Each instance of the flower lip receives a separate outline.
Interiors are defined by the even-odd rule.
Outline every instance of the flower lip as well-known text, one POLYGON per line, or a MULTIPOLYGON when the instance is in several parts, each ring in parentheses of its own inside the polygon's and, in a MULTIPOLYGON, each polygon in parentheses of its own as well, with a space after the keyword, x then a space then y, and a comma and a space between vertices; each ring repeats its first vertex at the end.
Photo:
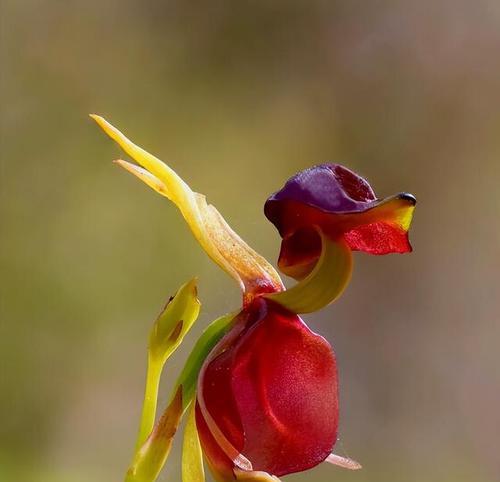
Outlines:
POLYGON ((241 320, 218 346, 206 361, 199 381, 197 397, 198 403, 197 416, 201 442, 210 465, 220 472, 239 466, 232 453, 235 449, 250 462, 253 470, 280 476, 309 469, 324 461, 330 454, 336 440, 338 424, 338 394, 336 360, 330 344, 322 337, 312 332, 300 318, 273 301, 261 298, 254 301, 241 315, 241 320))

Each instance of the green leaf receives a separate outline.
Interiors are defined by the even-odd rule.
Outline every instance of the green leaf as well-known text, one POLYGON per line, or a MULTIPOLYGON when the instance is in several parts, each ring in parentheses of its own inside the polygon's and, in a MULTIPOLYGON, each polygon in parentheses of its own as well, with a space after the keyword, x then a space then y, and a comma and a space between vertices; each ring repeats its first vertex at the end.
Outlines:
POLYGON ((186 363, 176 383, 174 390, 174 395, 180 386, 182 386, 183 392, 183 409, 185 410, 194 396, 199 373, 204 362, 210 352, 220 340, 229 330, 232 326, 238 312, 233 312, 215 320, 206 328, 201 336, 196 343, 186 362, 186 363))

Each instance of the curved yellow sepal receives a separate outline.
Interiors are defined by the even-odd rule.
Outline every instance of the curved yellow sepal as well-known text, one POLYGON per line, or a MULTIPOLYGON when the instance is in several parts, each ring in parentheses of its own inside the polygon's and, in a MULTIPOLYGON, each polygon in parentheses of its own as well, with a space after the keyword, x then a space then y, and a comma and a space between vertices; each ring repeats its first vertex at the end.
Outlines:
POLYGON ((322 245, 321 255, 312 271, 303 279, 291 288, 284 291, 265 295, 268 298, 278 303, 290 311, 299 314, 315 312, 336 300, 343 292, 351 277, 353 263, 351 250, 342 239, 331 240, 318 230, 321 237, 322 245))
POLYGON ((280 277, 271 265, 244 242, 228 225, 215 207, 207 203, 205 196, 195 192, 169 167, 160 160, 132 142, 123 134, 103 118, 97 115, 91 115, 98 125, 130 155, 142 168, 121 160, 117 162, 156 191, 169 199, 178 207, 199 243, 210 257, 229 274, 238 281, 242 290, 248 295, 261 292, 281 290, 283 286, 280 277))
POLYGON ((196 425, 195 412, 195 400, 193 400, 190 407, 186 423, 183 442, 182 461, 182 482, 205 482, 205 475, 203 465, 203 456, 196 425))

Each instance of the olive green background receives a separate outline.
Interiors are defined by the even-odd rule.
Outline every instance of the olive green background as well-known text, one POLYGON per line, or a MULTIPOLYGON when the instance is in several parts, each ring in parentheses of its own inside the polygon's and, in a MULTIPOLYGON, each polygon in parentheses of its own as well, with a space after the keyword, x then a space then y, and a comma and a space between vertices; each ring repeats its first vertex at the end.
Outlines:
MULTIPOLYGON (((238 288, 201 251, 173 206, 109 162, 124 154, 86 117, 89 112, 101 113, 145 147, 165 160, 196 190, 206 194, 247 242, 275 262, 280 240, 261 212, 265 199, 296 171, 327 160, 339 161, 366 176, 381 196, 409 190, 419 199, 411 234, 415 253, 380 257, 356 254, 353 281, 340 301, 306 320, 333 343, 338 357, 341 386, 341 430, 336 452, 362 461, 364 470, 350 473, 328 465, 288 478, 292 481, 387 482, 491 482, 500 479, 498 441, 500 394, 500 312, 499 289, 500 249, 500 4, 497 0, 379 1, 96 1, 3 0, 1 6, 1 307, 0 480, 8 482, 108 482, 121 480, 133 447, 143 389, 147 332, 158 310, 182 282, 197 275, 203 307, 199 322, 167 369, 160 403, 165 404, 169 386, 198 334, 211 319, 239 306, 238 288)), ((178 439, 171 460, 160 481, 180 481, 178 439)))

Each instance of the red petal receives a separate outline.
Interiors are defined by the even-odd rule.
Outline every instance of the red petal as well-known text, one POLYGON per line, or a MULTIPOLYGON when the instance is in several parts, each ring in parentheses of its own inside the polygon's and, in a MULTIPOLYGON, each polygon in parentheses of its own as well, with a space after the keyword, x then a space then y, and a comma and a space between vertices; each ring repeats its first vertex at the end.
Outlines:
MULTIPOLYGON (((208 363, 203 376, 201 396, 206 410, 229 441, 251 462, 253 470, 266 472, 279 476, 308 469, 324 461, 330 453, 336 439, 338 418, 337 377, 335 358, 330 346, 326 340, 310 331, 300 318, 268 302, 267 313, 255 322, 250 322, 234 344, 208 363)), ((199 427, 203 446, 212 466, 226 467, 224 460, 224 451, 219 450, 204 420, 199 427)))
POLYGON ((358 250, 373 254, 402 253, 413 251, 408 238, 408 230, 411 222, 415 204, 414 198, 407 195, 400 195, 388 199, 363 215, 365 223, 361 224, 346 232, 344 236, 349 246, 354 250, 358 250))
POLYGON ((413 251, 408 238, 408 232, 396 225, 383 222, 375 222, 367 225, 361 226, 346 233, 344 236, 350 249, 362 251, 372 254, 381 255, 391 253, 405 253, 413 251))

